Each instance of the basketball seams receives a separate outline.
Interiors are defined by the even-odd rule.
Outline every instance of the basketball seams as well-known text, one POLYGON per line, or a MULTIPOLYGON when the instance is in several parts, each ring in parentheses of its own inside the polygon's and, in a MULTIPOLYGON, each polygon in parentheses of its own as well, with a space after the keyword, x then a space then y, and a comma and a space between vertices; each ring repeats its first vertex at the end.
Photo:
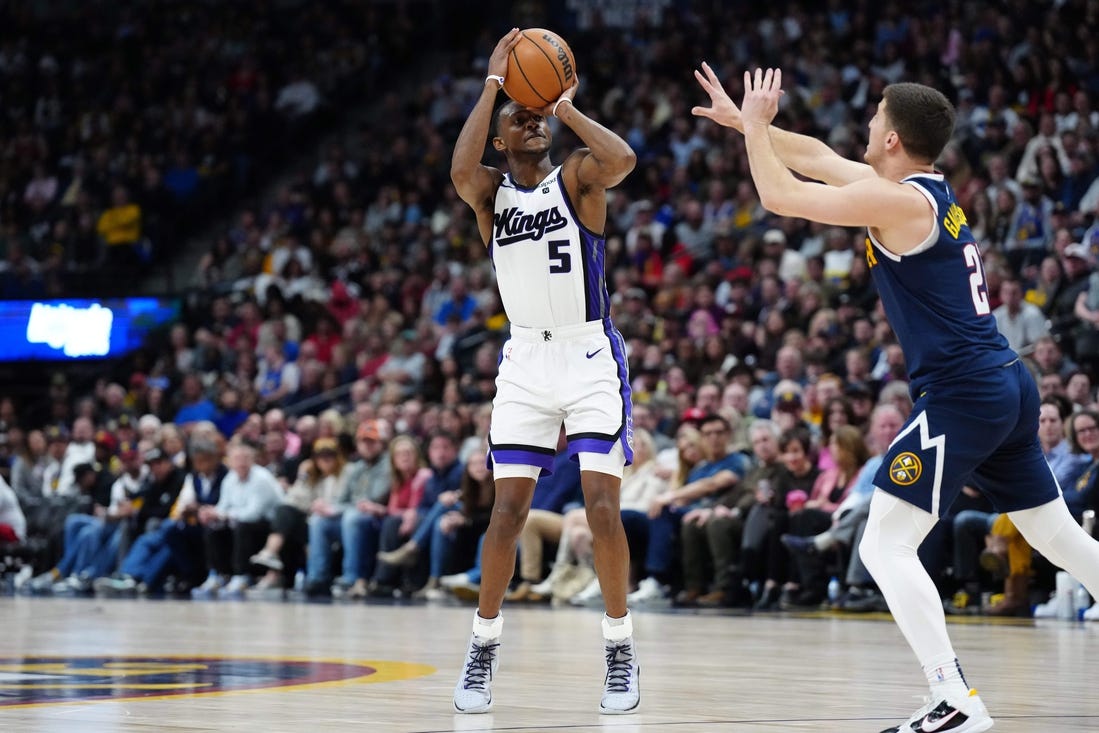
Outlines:
MULTIPOLYGON (((559 66, 558 49, 554 44, 545 40, 545 36, 549 35, 556 39, 555 35, 543 29, 532 28, 521 31, 520 44, 509 52, 508 65, 513 77, 505 81, 504 90, 516 101, 525 106, 541 108, 553 103, 565 91, 564 74, 565 69, 559 66), (558 89, 553 92, 551 97, 542 93, 535 83, 545 86, 555 82, 558 89), (525 41, 538 50, 538 54, 533 53, 522 45, 525 41), (537 66, 544 59, 549 69, 537 66), (526 97, 528 101, 521 101, 515 97, 526 97)), ((571 50, 561 38, 557 40, 567 57, 567 64, 574 64, 571 50)))
POLYGON ((516 68, 522 76, 528 89, 536 96, 548 105, 553 100, 545 98, 532 83, 523 67, 519 57, 514 48, 510 53, 516 68))
POLYGON ((542 54, 546 58, 554 72, 562 91, 566 88, 562 74, 558 66, 556 57, 550 55, 541 44, 529 38, 524 31, 522 34, 524 38, 532 43, 542 54))

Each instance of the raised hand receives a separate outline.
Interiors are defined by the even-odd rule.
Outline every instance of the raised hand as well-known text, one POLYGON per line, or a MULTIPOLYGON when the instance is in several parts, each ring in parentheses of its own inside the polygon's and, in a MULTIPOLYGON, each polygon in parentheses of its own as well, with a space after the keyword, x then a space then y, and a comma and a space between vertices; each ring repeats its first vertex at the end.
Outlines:
POLYGON ((694 106, 691 111, 693 115, 707 118, 719 124, 736 129, 742 130, 741 111, 729 96, 715 73, 707 63, 703 61, 701 71, 696 69, 693 74, 705 92, 709 95, 711 102, 711 107, 694 106))
POLYGON ((574 101, 579 86, 580 80, 578 74, 574 74, 573 82, 571 86, 563 91, 559 98, 539 110, 543 115, 547 117, 554 114, 559 105, 566 99, 570 102, 574 101))
POLYGON ((769 69, 765 70, 757 68, 754 75, 747 70, 744 75, 745 94, 741 107, 741 116, 744 125, 757 124, 769 125, 777 113, 779 100, 783 93, 781 86, 781 69, 769 69))
POLYGON ((507 34, 500 39, 493 51, 488 62, 487 71, 487 75, 505 77, 507 69, 507 61, 508 55, 519 41, 521 37, 519 28, 512 28, 507 34))

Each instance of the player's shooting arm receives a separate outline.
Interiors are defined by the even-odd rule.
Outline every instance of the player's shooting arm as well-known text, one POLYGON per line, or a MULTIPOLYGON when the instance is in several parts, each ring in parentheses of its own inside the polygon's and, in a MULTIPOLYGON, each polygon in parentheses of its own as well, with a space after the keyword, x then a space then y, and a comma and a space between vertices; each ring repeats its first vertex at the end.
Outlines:
POLYGON ((478 213, 486 207, 491 211, 496 182, 499 172, 480 163, 484 148, 484 142, 489 132, 492 110, 499 88, 495 80, 487 79, 480 97, 463 126, 454 147, 451 166, 451 179, 459 196, 478 213))
POLYGON ((586 146, 586 151, 578 151, 583 155, 577 169, 577 180, 581 186, 595 186, 599 188, 610 188, 621 182, 636 166, 636 155, 626 141, 609 129, 588 117, 575 107, 570 98, 568 102, 562 102, 557 105, 557 117, 577 135, 586 146))
POLYGON ((507 69, 507 56, 517 43, 520 37, 518 28, 512 28, 497 44, 489 59, 484 87, 478 100, 462 128, 452 154, 451 179, 460 198, 472 207, 478 218, 479 227, 486 245, 490 239, 494 192, 502 178, 500 171, 481 164, 485 141, 489 133, 492 111, 501 84, 495 78, 503 78, 507 69))

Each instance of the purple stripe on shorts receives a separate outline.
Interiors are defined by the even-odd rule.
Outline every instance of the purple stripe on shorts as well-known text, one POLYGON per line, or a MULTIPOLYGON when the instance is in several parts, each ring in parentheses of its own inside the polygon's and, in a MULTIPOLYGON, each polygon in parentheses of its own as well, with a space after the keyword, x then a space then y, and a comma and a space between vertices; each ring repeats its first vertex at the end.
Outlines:
POLYGON ((534 466, 542 469, 542 475, 552 474, 554 456, 536 452, 517 449, 494 449, 490 450, 492 463, 501 464, 513 464, 534 466))
POLYGON ((581 452, 601 454, 606 454, 610 453, 617 440, 611 439, 603 439, 586 437, 570 440, 568 444, 568 453, 571 458, 581 452))
POLYGON ((624 342, 621 335, 608 319, 604 319, 604 329, 611 346, 611 350, 616 362, 620 386, 620 393, 623 400, 623 428, 622 443, 625 455, 625 465, 631 465, 633 461, 633 449, 632 392, 629 380, 627 359, 624 342))

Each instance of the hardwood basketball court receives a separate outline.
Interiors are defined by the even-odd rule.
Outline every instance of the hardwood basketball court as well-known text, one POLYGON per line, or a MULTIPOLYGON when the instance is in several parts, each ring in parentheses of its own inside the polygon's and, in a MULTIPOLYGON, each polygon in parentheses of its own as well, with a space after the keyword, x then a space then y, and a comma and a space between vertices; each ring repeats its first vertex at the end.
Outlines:
MULTIPOLYGON (((596 712, 603 675, 598 610, 538 607, 507 607, 495 711, 489 715, 454 716, 449 701, 470 630, 472 607, 456 606, 64 599, 0 598, 0 730, 36 733, 131 731, 356 731, 414 733, 461 731, 603 731, 607 733, 723 731, 877 731, 900 720, 921 704, 922 674, 889 616, 781 615, 737 616, 706 612, 635 611, 642 674, 642 711, 634 716, 601 716, 596 712)), ((1025 733, 1099 730, 1099 702, 1095 694, 1099 626, 1056 621, 991 623, 978 620, 949 627, 967 672, 998 721, 994 731, 1025 733)))

